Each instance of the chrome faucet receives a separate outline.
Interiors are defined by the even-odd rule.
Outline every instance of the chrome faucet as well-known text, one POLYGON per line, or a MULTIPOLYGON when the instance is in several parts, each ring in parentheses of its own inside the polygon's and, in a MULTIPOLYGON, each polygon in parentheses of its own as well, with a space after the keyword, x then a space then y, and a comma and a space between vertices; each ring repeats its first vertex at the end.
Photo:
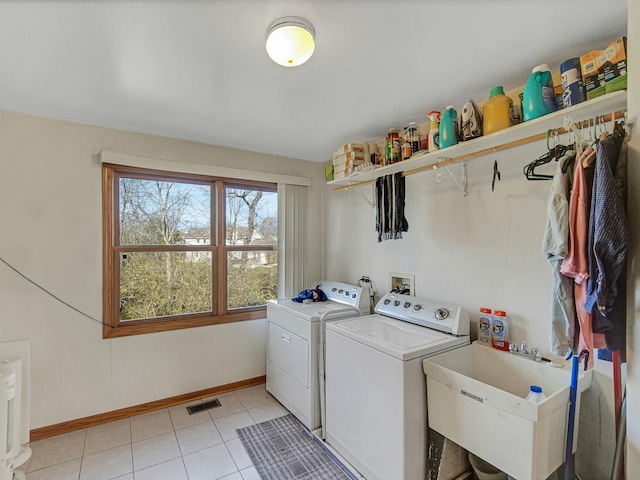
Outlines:
POLYGON ((540 350, 534 347, 529 350, 525 341, 522 341, 520 347, 515 344, 510 344, 509 349, 510 353, 528 358, 537 362, 540 362, 544 359, 540 350))

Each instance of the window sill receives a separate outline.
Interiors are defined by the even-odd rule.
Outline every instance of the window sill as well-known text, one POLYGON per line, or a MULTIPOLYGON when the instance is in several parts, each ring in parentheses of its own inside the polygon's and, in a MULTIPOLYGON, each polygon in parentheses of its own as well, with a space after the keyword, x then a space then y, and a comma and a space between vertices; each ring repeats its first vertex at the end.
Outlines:
POLYGON ((234 312, 219 316, 210 315, 195 317, 189 317, 173 320, 138 320, 124 323, 116 327, 104 325, 103 330, 103 337, 104 339, 146 334, 221 324, 252 320, 266 318, 266 306, 257 308, 249 311, 234 312))

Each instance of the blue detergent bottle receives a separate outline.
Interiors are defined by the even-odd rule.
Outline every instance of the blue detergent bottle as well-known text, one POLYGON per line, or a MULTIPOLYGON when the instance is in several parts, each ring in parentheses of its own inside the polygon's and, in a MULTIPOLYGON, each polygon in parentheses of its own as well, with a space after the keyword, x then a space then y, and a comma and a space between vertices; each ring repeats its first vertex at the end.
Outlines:
POLYGON ((547 114, 554 112, 557 108, 552 77, 548 65, 542 64, 532 69, 532 73, 527 82, 524 88, 523 95, 523 115, 524 121, 529 121, 547 114))
POLYGON ((459 140, 459 133, 457 113, 453 105, 449 105, 444 112, 440 121, 439 129, 440 143, 440 149, 445 148, 457 144, 459 140))

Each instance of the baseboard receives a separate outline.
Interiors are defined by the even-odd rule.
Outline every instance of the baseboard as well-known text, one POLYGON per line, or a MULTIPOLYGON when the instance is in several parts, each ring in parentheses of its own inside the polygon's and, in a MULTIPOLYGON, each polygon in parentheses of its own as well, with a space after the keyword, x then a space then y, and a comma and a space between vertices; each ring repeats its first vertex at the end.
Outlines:
POLYGON ((30 431, 30 441, 35 441, 70 432, 150 412, 167 408, 184 403, 233 391, 265 383, 267 376, 260 376, 224 385, 172 397, 99 414, 35 429, 30 431))

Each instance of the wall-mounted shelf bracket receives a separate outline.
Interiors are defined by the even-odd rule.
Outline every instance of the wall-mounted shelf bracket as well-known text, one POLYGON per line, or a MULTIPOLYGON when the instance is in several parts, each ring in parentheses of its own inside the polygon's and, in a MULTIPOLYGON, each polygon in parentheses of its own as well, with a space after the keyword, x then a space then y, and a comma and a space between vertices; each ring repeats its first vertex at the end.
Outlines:
POLYGON ((354 187, 354 188, 373 209, 375 206, 375 205, 361 190, 362 187, 363 189, 363 186, 358 186, 360 187, 354 187))
POLYGON ((436 177, 436 182, 440 182, 444 177, 451 179, 461 191, 465 197, 467 195, 467 162, 461 162, 454 164, 460 166, 460 173, 458 174, 452 172, 451 166, 445 162, 452 160, 444 157, 439 157, 439 164, 445 163, 444 165, 433 165, 433 170, 437 170, 436 177))

